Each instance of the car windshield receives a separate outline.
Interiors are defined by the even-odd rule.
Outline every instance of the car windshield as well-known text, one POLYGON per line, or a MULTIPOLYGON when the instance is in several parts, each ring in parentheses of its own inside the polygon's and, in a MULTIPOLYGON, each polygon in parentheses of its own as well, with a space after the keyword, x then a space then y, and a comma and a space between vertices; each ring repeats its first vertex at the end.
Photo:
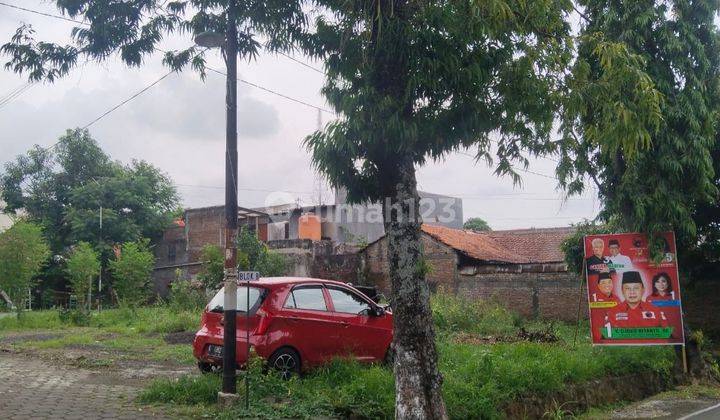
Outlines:
MULTIPOLYGON (((237 310, 240 312, 247 312, 248 292, 248 287, 242 286, 237 286, 237 310)), ((208 310, 212 312, 221 312, 225 309, 223 308, 224 298, 224 288, 221 288, 208 304, 208 310)), ((256 287, 249 287, 249 299, 251 311, 255 310, 259 304, 263 296, 264 289, 256 287)))

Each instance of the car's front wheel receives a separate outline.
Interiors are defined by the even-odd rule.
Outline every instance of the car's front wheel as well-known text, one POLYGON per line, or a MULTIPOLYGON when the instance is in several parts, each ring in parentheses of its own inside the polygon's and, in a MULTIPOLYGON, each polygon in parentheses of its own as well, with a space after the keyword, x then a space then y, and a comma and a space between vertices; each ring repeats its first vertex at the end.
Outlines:
POLYGON ((301 363, 299 354, 293 349, 285 347, 277 350, 268 360, 268 368, 278 373, 282 379, 287 380, 296 375, 299 375, 301 371, 301 363))

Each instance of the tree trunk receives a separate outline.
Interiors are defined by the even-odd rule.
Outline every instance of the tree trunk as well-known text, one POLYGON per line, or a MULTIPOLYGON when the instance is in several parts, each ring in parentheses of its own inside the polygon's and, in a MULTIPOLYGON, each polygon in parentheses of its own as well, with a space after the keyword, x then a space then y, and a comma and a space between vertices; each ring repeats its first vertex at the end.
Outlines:
POLYGON ((388 254, 391 283, 391 300, 394 323, 393 349, 394 353, 394 370, 396 385, 396 408, 395 415, 397 419, 447 419, 446 411, 441 392, 442 378, 438 370, 438 357, 435 344, 435 335, 430 304, 430 291, 425 277, 426 265, 423 258, 421 239, 419 205, 414 166, 409 158, 395 166, 396 175, 385 189, 387 194, 383 206, 384 226, 388 241, 388 254))

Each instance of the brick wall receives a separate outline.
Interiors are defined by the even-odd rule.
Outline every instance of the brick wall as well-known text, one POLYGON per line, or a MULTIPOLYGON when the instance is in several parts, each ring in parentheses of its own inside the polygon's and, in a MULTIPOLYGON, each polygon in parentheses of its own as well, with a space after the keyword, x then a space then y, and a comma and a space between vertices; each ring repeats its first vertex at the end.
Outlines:
POLYGON ((361 270, 359 256, 346 247, 335 249, 333 242, 328 240, 314 241, 307 239, 290 239, 288 240, 276 240, 267 242, 268 248, 284 256, 288 270, 287 275, 302 277, 311 277, 341 281, 345 282, 358 283, 358 274, 361 270))
POLYGON ((514 272, 508 272, 504 270, 495 273, 483 272, 472 275, 459 274, 458 293, 462 295, 474 298, 497 301, 512 310, 526 317, 535 318, 556 319, 566 321, 575 321, 577 317, 578 300, 581 301, 581 317, 587 318, 587 298, 584 285, 580 290, 580 282, 578 277, 567 272, 523 272, 519 269, 514 272))
MULTIPOLYGON (((430 271, 426 278, 432 291, 441 286, 453 291, 457 291, 457 257, 455 251, 424 233, 421 238, 425 257, 427 262, 430 266, 430 271)), ((361 253, 363 268, 363 272, 361 284, 377 286, 384 294, 390 294, 389 266, 387 256, 387 240, 383 238, 367 246, 361 253)))
POLYGON ((187 249, 189 258, 189 262, 199 261, 202 248, 209 243, 223 247, 225 242, 224 239, 224 229, 225 223, 224 206, 217 206, 205 208, 187 210, 185 214, 185 219, 187 234, 187 249))
MULTIPOLYGON (((478 263, 460 254, 453 249, 423 233, 422 239, 425 257, 432 269, 427 278, 433 292, 440 286, 455 293, 478 299, 493 299, 523 316, 572 321, 577 319, 578 299, 581 300, 581 316, 587 319, 587 305, 585 288, 580 289, 579 277, 567 272, 565 264, 546 264, 472 265, 478 263)), ((383 238, 371 244, 361 252, 361 262, 364 266, 364 284, 375 285, 384 293, 390 295, 389 269, 387 255, 387 241, 383 238)))
POLYGON ((155 268, 153 272, 153 292, 163 297, 167 297, 170 290, 170 285, 177 277, 178 269, 180 274, 179 278, 188 280, 197 275, 201 267, 199 263, 202 249, 207 244, 224 245, 223 229, 224 225, 224 206, 218 206, 196 209, 190 209, 185 212, 185 227, 175 226, 167 229, 156 246, 154 252, 156 260, 155 268))
POLYGON ((317 278, 349 282, 354 284, 358 283, 358 275, 360 268, 359 258, 358 254, 337 254, 335 255, 328 255, 315 258, 312 272, 312 276, 317 278))

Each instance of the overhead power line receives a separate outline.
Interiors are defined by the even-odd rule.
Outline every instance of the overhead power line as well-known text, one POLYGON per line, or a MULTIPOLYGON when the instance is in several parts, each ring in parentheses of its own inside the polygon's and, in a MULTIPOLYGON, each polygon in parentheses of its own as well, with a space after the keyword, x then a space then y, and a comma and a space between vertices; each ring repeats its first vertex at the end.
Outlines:
POLYGON ((0 108, 2 108, 6 105, 14 100, 31 88, 34 84, 33 82, 29 82, 14 89, 0 99, 0 108))
POLYGON ((4 2, 0 2, 0 5, 27 12, 48 17, 67 21, 84 25, 89 25, 88 23, 68 18, 64 16, 51 14, 35 10, 22 7, 16 5, 10 4, 4 2))
MULTIPOLYGON (((295 191, 289 190, 271 189, 249 188, 238 188, 238 190, 246 191, 259 192, 265 192, 269 193, 276 192, 283 192, 295 194, 313 194, 309 191, 295 191)), ((174 185, 181 187, 187 187, 207 189, 225 189, 225 186, 200 185, 188 184, 181 184, 177 183, 174 185)))
MULTIPOLYGON (((292 97, 250 81, 240 78, 236 79, 242 83, 293 102, 333 115, 335 115, 334 112, 326 109, 292 97)), ((35 10, 17 6, 0 1, 0 5, 9 7, 27 12, 49 17, 63 20, 84 25, 89 25, 88 23, 68 18, 58 15, 51 14, 35 10)), ((316 71, 325 74, 322 71, 287 54, 278 51, 278 53, 288 58, 297 63, 316 71)), ((213 72, 226 76, 226 73, 210 67, 206 66, 207 69, 213 72)), ((155 82, 156 83, 163 79, 162 78, 155 82)), ((93 120, 88 126, 95 122, 93 120)), ((118 105, 122 106, 123 104, 118 105)))
MULTIPOLYGON (((289 96, 265 87, 249 81, 240 78, 236 80, 242 83, 272 94, 283 98, 306 106, 335 116, 334 112, 318 106, 309 103, 289 96)), ((206 64, 205 68, 212 72, 228 77, 226 73, 208 66, 206 64)))
POLYGON ((322 70, 308 64, 302 61, 297 59, 290 55, 280 51, 277 51, 278 54, 283 56, 291 60, 318 73, 325 75, 325 72, 322 70))
MULTIPOLYGON (((512 166, 513 169, 521 171, 527 173, 551 179, 558 180, 558 178, 557 177, 541 173, 518 167, 514 166, 512 166)), ((476 157, 471 154, 463 152, 456 152, 458 153, 469 157, 476 158, 476 157)))
POLYGON ((118 104, 108 110, 99 116, 83 127, 83 129, 86 129, 119 108, 136 98, 160 82, 175 71, 172 70, 165 74, 137 92, 130 97, 118 104))

